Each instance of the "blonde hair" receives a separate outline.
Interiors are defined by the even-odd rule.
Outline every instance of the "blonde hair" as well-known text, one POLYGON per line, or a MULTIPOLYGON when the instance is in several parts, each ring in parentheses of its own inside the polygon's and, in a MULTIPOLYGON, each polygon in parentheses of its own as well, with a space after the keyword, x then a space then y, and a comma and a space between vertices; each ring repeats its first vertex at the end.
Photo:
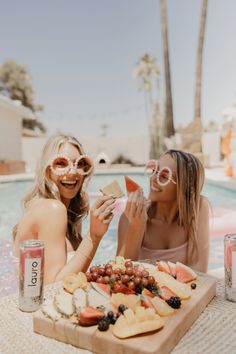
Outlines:
MULTIPOLYGON (((57 185, 50 179, 49 167, 52 160, 58 153, 60 146, 66 143, 69 143, 77 147, 80 154, 85 154, 83 147, 75 137, 67 135, 55 135, 50 137, 44 146, 41 156, 37 164, 34 184, 31 190, 25 195, 23 202, 25 208, 34 200, 39 198, 54 199, 61 200, 60 194, 57 185)), ((81 188, 75 197, 71 201, 67 212, 68 218, 67 237, 72 244, 73 248, 77 248, 81 240, 81 236, 78 231, 78 228, 83 218, 87 216, 89 208, 89 199, 86 190, 87 183, 91 176, 90 174, 86 176, 85 175, 81 188)), ((15 238, 17 230, 17 224, 13 230, 13 238, 15 238)))
MULTIPOLYGON (((187 235, 188 241, 188 246, 187 261, 188 265, 193 265, 197 262, 199 254, 198 248, 197 227, 197 219, 199 211, 201 198, 201 192, 203 187, 205 176, 204 167, 198 158, 192 154, 179 150, 170 149, 164 153, 164 155, 168 154, 173 158, 176 163, 177 168, 176 169, 177 195, 178 211, 176 216, 179 226, 183 227, 187 235)), ((150 211, 149 216, 153 213, 153 205, 150 211)))

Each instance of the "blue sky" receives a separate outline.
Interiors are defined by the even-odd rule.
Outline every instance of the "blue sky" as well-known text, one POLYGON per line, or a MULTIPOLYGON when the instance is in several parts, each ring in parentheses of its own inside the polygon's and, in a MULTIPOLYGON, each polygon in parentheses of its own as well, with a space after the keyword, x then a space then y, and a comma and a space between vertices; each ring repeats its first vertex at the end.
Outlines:
MULTIPOLYGON (((33 78, 36 101, 44 105, 44 111, 40 116, 51 134, 59 130, 79 136, 97 135, 101 134, 101 124, 109 124, 108 134, 139 134, 147 130, 143 94, 137 90, 137 83, 132 76, 133 68, 143 54, 147 52, 155 56, 163 67, 159 0, 75 0, 7 1, 0 0, 0 31, 1 35, 0 48, 0 63, 10 58, 27 67, 33 78)), ((221 112, 227 106, 232 105, 236 92, 236 48, 235 44, 236 26, 235 16, 236 4, 235 0, 209 0, 204 57, 203 77, 202 114, 204 123, 210 120, 222 122, 221 112)), ((193 117, 194 82, 198 34, 201 6, 201 0, 168 0, 169 42, 175 125, 186 125, 193 117)))

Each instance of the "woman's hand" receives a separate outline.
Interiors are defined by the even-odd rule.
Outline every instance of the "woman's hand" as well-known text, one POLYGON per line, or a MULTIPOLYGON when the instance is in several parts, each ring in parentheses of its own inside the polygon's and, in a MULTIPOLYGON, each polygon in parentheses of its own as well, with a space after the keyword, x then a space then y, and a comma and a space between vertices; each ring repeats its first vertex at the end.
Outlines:
POLYGON ((142 189, 138 189, 138 190, 134 192, 129 194, 129 195, 124 213, 126 216, 128 220, 130 225, 133 225, 136 229, 136 227, 139 228, 145 225, 147 221, 147 201, 143 194, 143 190, 142 189))
POLYGON ((115 201, 117 200, 110 196, 101 196, 95 203, 91 209, 90 212, 90 235, 92 240, 96 242, 99 242, 106 232, 113 217, 113 213, 112 212, 115 206, 115 201))

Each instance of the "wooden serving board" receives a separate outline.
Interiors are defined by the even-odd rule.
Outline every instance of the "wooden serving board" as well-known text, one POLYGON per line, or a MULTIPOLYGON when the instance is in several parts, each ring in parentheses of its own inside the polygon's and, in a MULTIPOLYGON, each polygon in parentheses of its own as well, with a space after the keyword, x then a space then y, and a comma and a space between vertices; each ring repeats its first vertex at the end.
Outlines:
POLYGON ((216 279, 206 275, 199 275, 196 281, 197 285, 196 289, 192 291, 192 296, 189 300, 183 301, 180 309, 176 310, 174 314, 165 318, 165 327, 158 331, 125 339, 118 339, 111 333, 112 325, 107 332, 100 332, 97 328, 97 326, 83 327, 73 324, 67 319, 61 319, 55 322, 45 317, 40 310, 35 313, 33 319, 33 326, 36 333, 73 345, 80 348, 86 349, 94 353, 105 354, 137 354, 154 353, 165 354, 171 351, 201 313, 207 305, 216 294, 216 279))

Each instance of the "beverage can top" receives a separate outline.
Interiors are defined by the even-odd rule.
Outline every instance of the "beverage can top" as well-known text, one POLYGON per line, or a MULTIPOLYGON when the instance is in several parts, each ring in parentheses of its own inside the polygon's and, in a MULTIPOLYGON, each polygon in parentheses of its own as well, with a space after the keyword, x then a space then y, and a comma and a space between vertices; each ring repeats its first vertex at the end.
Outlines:
POLYGON ((35 240, 31 239, 33 240, 25 240, 20 243, 20 249, 27 247, 28 248, 41 248, 39 247, 43 248, 44 246, 44 242, 41 240, 35 240))

